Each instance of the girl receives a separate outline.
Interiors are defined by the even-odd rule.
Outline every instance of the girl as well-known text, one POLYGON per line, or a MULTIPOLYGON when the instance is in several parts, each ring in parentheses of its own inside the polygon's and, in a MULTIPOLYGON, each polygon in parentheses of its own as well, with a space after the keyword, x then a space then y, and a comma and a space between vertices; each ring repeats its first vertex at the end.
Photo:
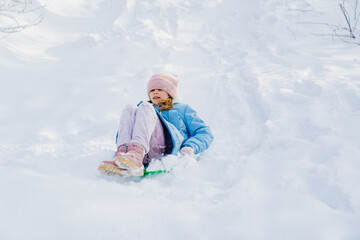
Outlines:
POLYGON ((99 167, 100 172, 106 175, 118 175, 121 177, 142 176, 144 173, 144 167, 147 167, 151 159, 156 158, 158 159, 165 155, 170 154, 178 155, 179 151, 182 156, 188 156, 192 157, 196 154, 200 153, 207 149, 213 140, 213 136, 208 126, 199 118, 194 110, 189 105, 181 103, 175 100, 178 94, 177 87, 179 79, 176 75, 171 75, 162 73, 153 75, 148 82, 147 89, 148 96, 150 100, 149 102, 142 102, 136 107, 126 106, 122 113, 117 138, 117 150, 112 161, 102 161, 99 167))

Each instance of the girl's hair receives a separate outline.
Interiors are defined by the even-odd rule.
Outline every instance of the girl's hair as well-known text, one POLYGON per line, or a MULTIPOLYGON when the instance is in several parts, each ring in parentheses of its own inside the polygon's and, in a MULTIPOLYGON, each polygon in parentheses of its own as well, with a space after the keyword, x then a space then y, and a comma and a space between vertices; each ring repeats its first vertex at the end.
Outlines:
POLYGON ((160 106, 159 110, 161 111, 166 110, 170 110, 172 109, 174 105, 173 103, 173 99, 170 97, 168 98, 159 104, 160 106))

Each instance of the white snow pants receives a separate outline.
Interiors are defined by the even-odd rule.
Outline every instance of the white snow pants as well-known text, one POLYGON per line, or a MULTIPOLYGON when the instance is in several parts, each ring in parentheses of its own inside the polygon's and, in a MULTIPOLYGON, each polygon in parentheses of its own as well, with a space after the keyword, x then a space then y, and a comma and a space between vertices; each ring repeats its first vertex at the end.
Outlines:
POLYGON ((144 147, 146 155, 143 162, 149 162, 153 158, 159 158, 165 151, 165 136, 163 126, 154 108, 151 104, 147 102, 143 102, 137 107, 128 105, 123 109, 119 125, 117 143, 117 147, 124 144, 130 145, 131 143, 135 143, 144 147))

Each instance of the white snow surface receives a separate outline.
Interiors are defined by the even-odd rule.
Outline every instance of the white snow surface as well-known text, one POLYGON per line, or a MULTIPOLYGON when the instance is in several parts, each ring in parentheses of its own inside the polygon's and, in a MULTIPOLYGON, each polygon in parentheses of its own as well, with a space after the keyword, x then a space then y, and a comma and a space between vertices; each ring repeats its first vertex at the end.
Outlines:
POLYGON ((40 0, 31 3, 45 6, 45 17, 42 23, 17 33, 0 35, 0 240, 25 239, 301 239, 351 240, 360 239, 360 57, 360 45, 347 43, 335 36, 328 26, 316 23, 342 24, 339 1, 317 0, 194 0, 190 1, 176 0, 128 1, 94 0, 40 0), (215 139, 209 150, 199 157, 196 163, 167 174, 134 179, 101 176, 97 169, 99 162, 111 158, 115 150, 115 137, 122 108, 128 104, 135 104, 147 98, 146 83, 150 76, 158 72, 177 73, 180 77, 179 90, 182 101, 191 105, 212 129, 215 139))

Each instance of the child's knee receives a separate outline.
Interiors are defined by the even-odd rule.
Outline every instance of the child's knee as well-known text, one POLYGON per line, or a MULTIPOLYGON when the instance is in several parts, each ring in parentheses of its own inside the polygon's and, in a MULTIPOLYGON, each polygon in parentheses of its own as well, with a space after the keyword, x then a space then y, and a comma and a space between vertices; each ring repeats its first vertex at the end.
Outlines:
POLYGON ((140 109, 146 111, 154 111, 155 113, 155 110, 153 106, 148 102, 144 102, 142 103, 137 107, 140 109))
POLYGON ((156 112, 152 104, 148 102, 144 102, 142 103, 138 106, 138 110, 136 111, 140 111, 145 113, 149 115, 152 115, 155 119, 157 116, 156 112))

